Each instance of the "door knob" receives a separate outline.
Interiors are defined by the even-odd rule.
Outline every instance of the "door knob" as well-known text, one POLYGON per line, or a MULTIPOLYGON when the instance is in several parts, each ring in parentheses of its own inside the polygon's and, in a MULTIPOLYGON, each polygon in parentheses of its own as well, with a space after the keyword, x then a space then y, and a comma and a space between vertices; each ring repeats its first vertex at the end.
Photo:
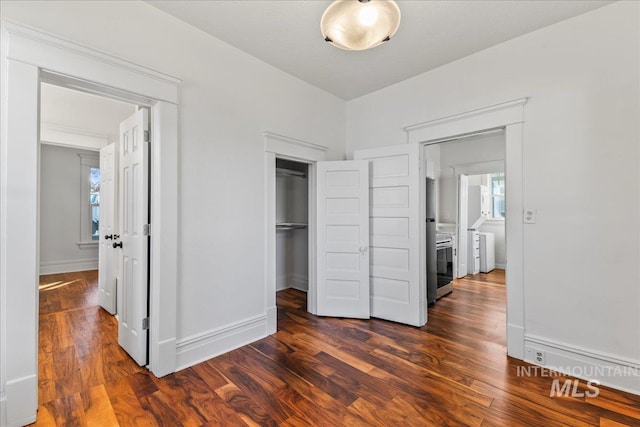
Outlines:
POLYGON ((114 242, 112 245, 113 248, 118 248, 118 247, 122 248, 123 246, 122 242, 114 242))
POLYGON ((106 235, 105 234, 104 239, 112 239, 113 237, 113 235, 106 235))
POLYGON ((361 254, 363 255, 367 252, 368 248, 368 246, 362 246, 361 248, 360 246, 360 250, 359 248, 361 254))

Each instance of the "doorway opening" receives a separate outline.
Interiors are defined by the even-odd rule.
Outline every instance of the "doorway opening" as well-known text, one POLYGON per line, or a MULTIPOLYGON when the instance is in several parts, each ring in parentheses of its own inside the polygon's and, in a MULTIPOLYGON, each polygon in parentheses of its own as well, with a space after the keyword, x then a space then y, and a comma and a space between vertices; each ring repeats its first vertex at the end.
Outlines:
POLYGON ((305 267, 304 256, 298 253, 287 260, 286 254, 295 248, 307 247, 306 270, 307 309, 312 315, 316 313, 315 283, 316 277, 316 183, 315 179, 316 163, 325 159, 326 147, 286 136, 264 131, 265 151, 265 233, 266 237, 265 264, 266 334, 276 333, 277 321, 276 292, 288 286, 304 289, 305 267), (306 233, 306 245, 303 243, 306 233), (306 197, 306 203, 301 201, 306 197))
MULTIPOLYGON (((423 146, 426 200, 426 231, 427 295, 429 306, 429 322, 445 321, 438 318, 438 304, 455 304, 466 305, 466 315, 473 318, 473 310, 482 309, 483 303, 500 318, 501 323, 506 323, 506 306, 494 306, 491 302, 499 297, 503 302, 506 293, 505 278, 506 261, 505 240, 506 209, 505 186, 506 181, 505 168, 506 141, 504 129, 496 129, 466 137, 452 138, 423 146), (471 302, 478 305, 473 307, 471 302)), ((496 340, 505 345, 506 333, 501 330, 496 340)), ((460 309, 461 314, 465 317, 465 310, 460 309)))
MULTIPOLYGON (((129 364, 128 372, 135 368, 136 364, 119 345, 117 316, 121 313, 124 298, 116 299, 119 274, 118 249, 112 245, 120 241, 118 222, 118 171, 117 162, 121 123, 137 111, 134 104, 42 82, 40 88, 40 138, 39 257, 40 261, 39 292, 39 406, 80 391, 85 384, 80 372, 95 370, 92 364, 100 362, 105 369, 100 369, 90 381, 92 385, 114 379, 118 371, 112 364, 129 364)), ((145 314, 149 301, 143 300, 145 314)))
POLYGON ((38 345, 37 341, 39 253, 38 203, 39 199, 39 119, 40 83, 44 82, 128 101, 140 105, 150 106, 154 124, 152 131, 155 146, 151 179, 155 183, 151 214, 155 231, 151 238, 151 289, 149 326, 149 368, 158 377, 175 371, 176 357, 177 207, 178 88, 181 82, 176 78, 76 43, 12 23, 2 22, 3 40, 12 49, 2 51, 2 80, 3 106, 0 120, 3 131, 0 137, 2 170, 0 200, 2 211, 0 218, 0 251, 3 255, 0 259, 0 293, 5 296, 0 302, 1 322, 5 332, 0 339, 2 362, 0 372, 5 387, 1 422, 8 424, 25 425, 34 421, 37 407, 38 379, 38 345), (50 55, 52 47, 57 55, 50 55))
POLYGON ((308 205, 309 194, 308 181, 308 165, 304 163, 278 158, 276 164, 276 291, 293 288, 307 293, 309 285, 309 249, 308 226, 309 222, 308 205))

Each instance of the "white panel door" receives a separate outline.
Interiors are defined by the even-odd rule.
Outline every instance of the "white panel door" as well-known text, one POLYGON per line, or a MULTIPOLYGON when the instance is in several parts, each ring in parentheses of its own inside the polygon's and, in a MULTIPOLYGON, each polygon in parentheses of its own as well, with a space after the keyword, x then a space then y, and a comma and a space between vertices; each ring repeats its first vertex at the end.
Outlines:
POLYGON ((117 235, 116 224, 117 204, 116 200, 117 188, 117 161, 116 144, 113 143, 100 149, 100 179, 99 226, 100 231, 99 246, 99 270, 98 274, 99 304, 107 311, 112 314, 116 314, 117 310, 116 301, 117 259, 115 250, 112 246, 114 234, 117 235))
POLYGON ((118 342, 139 365, 147 364, 147 346, 148 332, 146 322, 148 308, 148 236, 145 232, 145 226, 149 221, 149 147, 145 137, 149 128, 148 110, 142 109, 120 124, 119 188, 120 212, 119 218, 120 240, 113 243, 120 248, 120 264, 118 301, 119 314, 118 342))
POLYGON ((465 277, 468 273, 467 261, 468 243, 468 175, 459 175, 458 180, 458 216, 457 239, 457 257, 458 261, 457 278, 465 277))
POLYGON ((426 286, 420 286, 420 277, 421 263, 425 262, 420 255, 420 181, 420 157, 418 144, 408 144, 357 151, 353 154, 355 158, 369 161, 370 209, 370 258, 371 316, 421 327, 426 323, 426 286))
POLYGON ((317 162, 317 315, 359 318, 370 318, 369 263, 369 232, 368 209, 369 204, 368 183, 368 163, 363 161, 338 161, 334 162, 317 162))

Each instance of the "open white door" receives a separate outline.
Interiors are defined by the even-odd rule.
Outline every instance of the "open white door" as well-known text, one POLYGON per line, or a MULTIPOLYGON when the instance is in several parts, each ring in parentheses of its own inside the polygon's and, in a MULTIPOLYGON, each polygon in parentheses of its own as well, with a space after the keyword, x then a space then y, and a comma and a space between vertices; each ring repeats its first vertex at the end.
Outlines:
POLYGON ((99 303, 109 314, 116 314, 116 297, 117 259, 115 250, 112 246, 114 234, 117 235, 116 226, 116 219, 117 205, 116 201, 117 179, 117 161, 116 144, 113 143, 104 147, 100 151, 100 205, 99 218, 100 224, 98 288, 99 286, 99 303))
POLYGON ((114 247, 120 247, 119 287, 118 300, 119 314, 118 342, 139 365, 147 364, 148 320, 148 249, 149 197, 149 155, 148 132, 149 127, 148 110, 143 108, 120 124, 119 189, 119 199, 120 213, 119 218, 120 240, 114 241, 114 247))
POLYGON ((368 181, 368 163, 363 161, 317 162, 317 315, 362 318, 370 318, 369 264, 369 225, 368 210, 369 204, 368 181))
POLYGON ((458 180, 458 212, 457 235, 457 258, 458 262, 457 277, 460 278, 467 275, 467 253, 468 231, 468 176, 460 174, 458 180))
POLYGON ((358 151, 353 154, 356 159, 368 160, 370 164, 370 252, 371 316, 416 326, 423 326, 426 322, 426 286, 420 286, 420 271, 423 260, 420 254, 420 190, 421 186, 419 144, 408 144, 358 151))

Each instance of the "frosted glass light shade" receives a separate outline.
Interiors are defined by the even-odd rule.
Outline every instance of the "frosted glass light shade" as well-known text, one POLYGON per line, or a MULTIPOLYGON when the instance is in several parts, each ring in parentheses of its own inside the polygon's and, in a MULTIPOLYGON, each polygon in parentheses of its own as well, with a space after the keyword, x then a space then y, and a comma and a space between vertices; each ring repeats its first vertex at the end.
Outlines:
POLYGON ((337 47, 347 50, 365 50, 379 45, 388 40, 395 34, 399 27, 401 15, 400 10, 395 1, 391 0, 336 0, 326 9, 321 19, 321 30, 325 40, 337 47))

